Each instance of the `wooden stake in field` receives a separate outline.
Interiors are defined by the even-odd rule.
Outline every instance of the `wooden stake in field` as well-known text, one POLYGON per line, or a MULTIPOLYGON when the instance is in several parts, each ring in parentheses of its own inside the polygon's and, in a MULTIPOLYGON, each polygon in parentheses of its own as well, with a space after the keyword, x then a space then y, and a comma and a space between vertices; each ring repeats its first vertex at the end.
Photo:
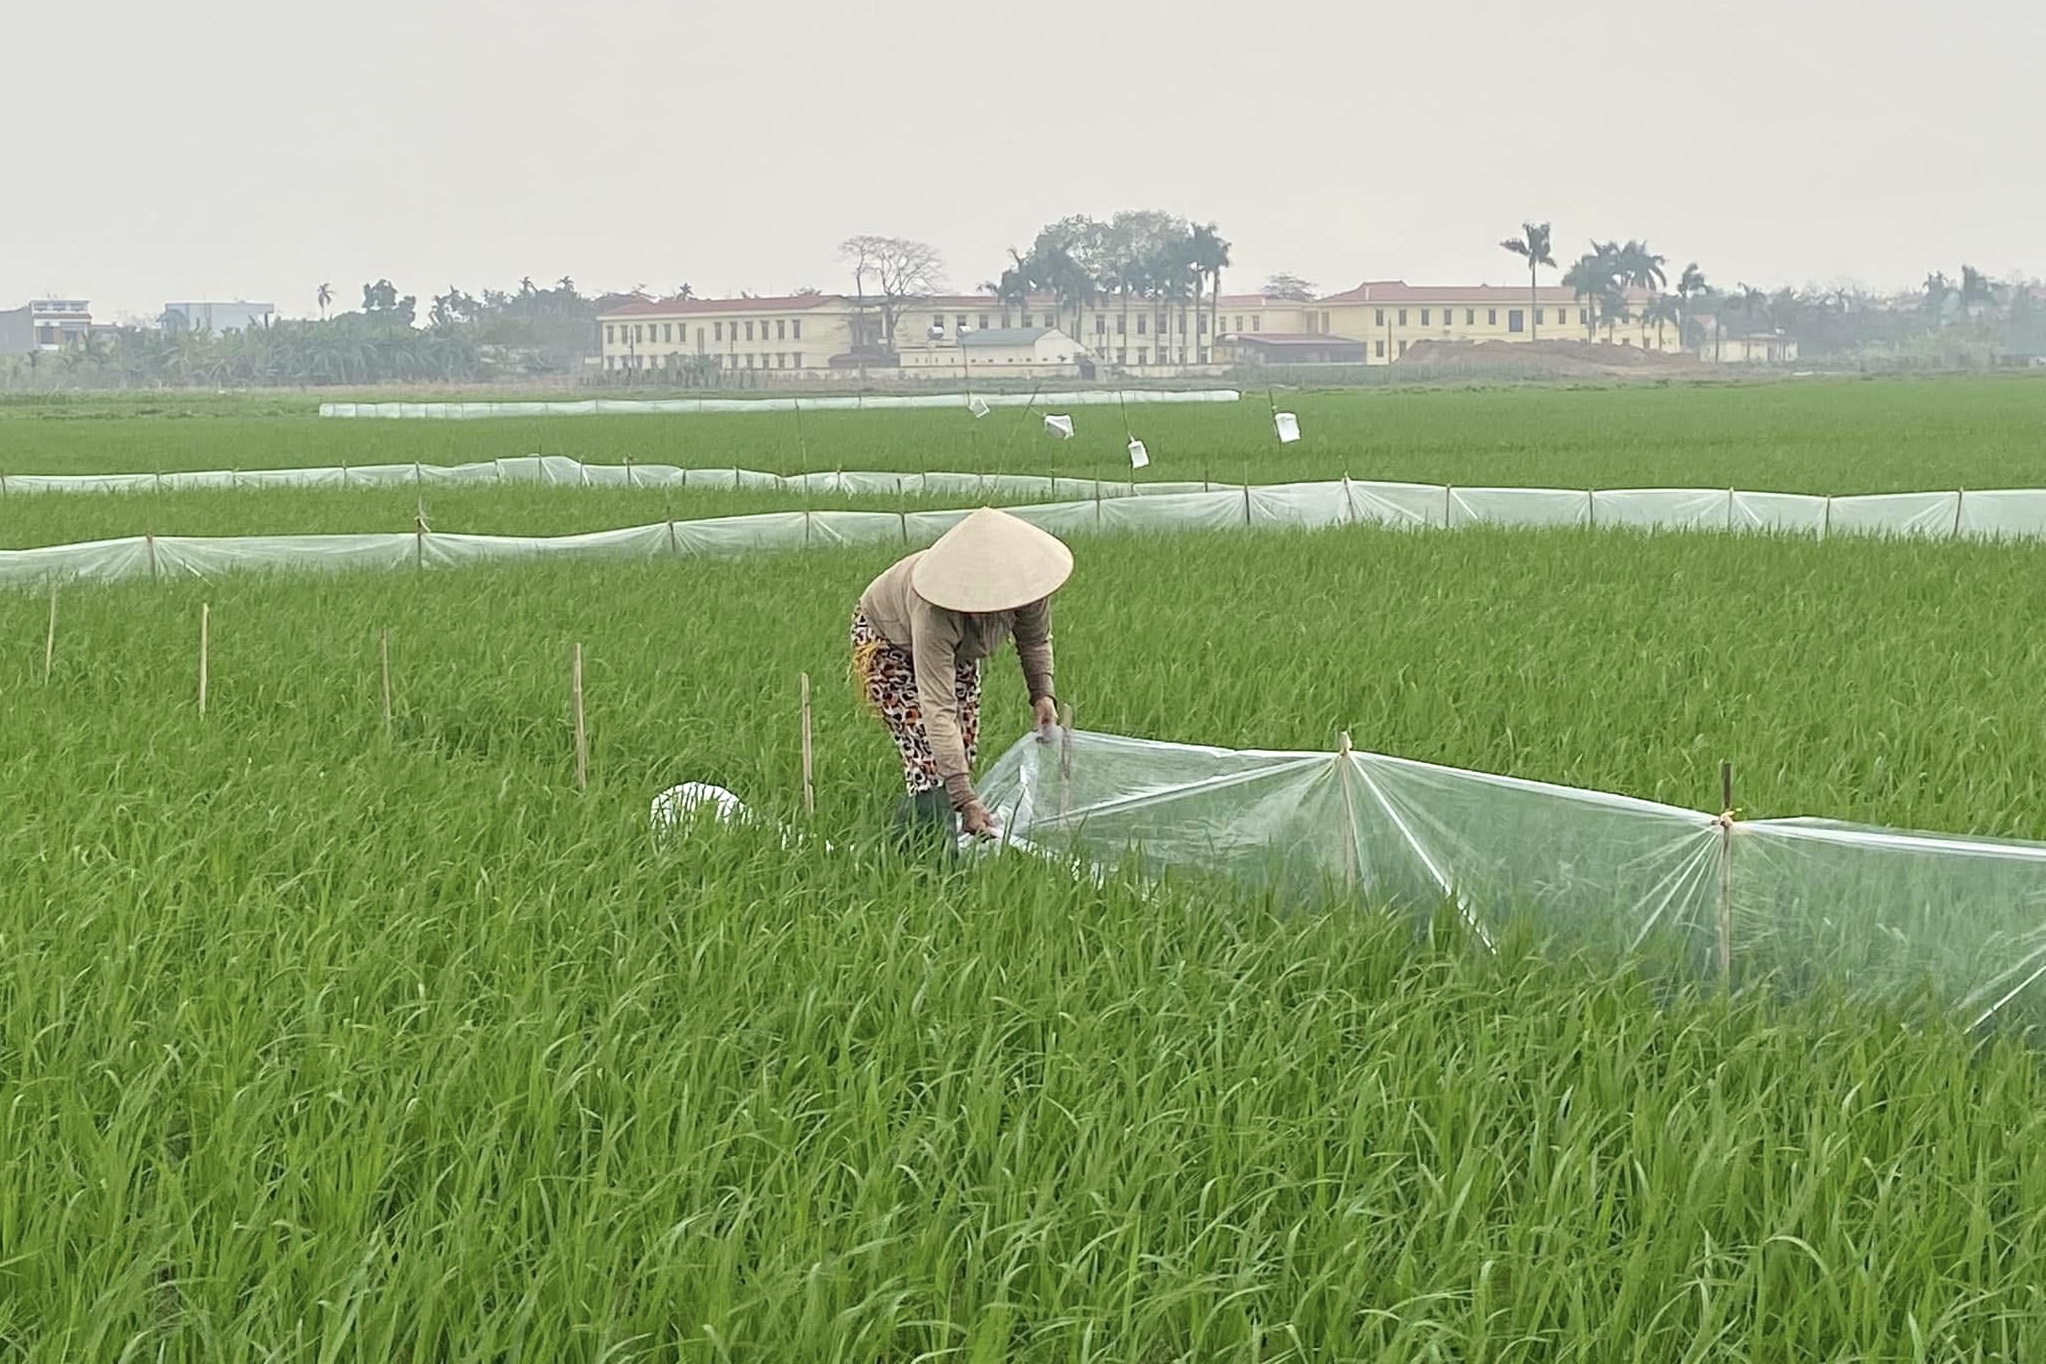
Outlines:
POLYGON ((579 791, 587 789, 587 742, 584 703, 583 670, 583 646, 579 642, 573 645, 571 679, 577 787, 579 791))
POLYGON ((44 682, 46 686, 50 683, 52 675, 58 604, 58 588, 54 578, 51 585, 48 625, 46 637, 44 682))
POLYGON ((1339 736, 1337 753, 1338 775, 1345 817, 1343 866, 1345 892, 1353 892, 1357 881, 1357 846, 1358 828, 1352 784, 1352 740, 1349 731, 1342 731, 1339 736))
POLYGON ((202 603, 198 680, 198 713, 203 718, 207 708, 209 676, 210 628, 210 604, 202 603))
POLYGON ((389 631, 387 626, 380 631, 380 654, 382 689, 382 710, 384 727, 388 736, 393 725, 393 706, 392 683, 389 642, 389 631))
POLYGON ((800 732, 801 770, 805 818, 814 817, 815 810, 814 789, 814 756, 812 722, 811 681, 807 671, 800 677, 800 732))
POLYGON ((1722 988, 1730 993, 1732 987, 1731 974, 1732 928, 1731 903, 1731 854, 1734 814, 1732 787, 1732 763, 1724 760, 1721 767, 1722 813, 1720 817, 1721 839, 1721 877, 1718 919, 1718 953, 1722 988))

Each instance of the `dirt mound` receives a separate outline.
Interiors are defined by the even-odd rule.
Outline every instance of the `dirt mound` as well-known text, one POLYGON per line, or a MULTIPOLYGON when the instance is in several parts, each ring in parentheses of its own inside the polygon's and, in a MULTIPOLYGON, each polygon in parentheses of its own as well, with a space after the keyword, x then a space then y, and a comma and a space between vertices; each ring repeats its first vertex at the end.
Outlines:
POLYGON ((1640 347, 1572 340, 1543 340, 1530 342, 1426 340, 1413 344, 1397 362, 1402 367, 1532 378, 1601 378, 1686 375, 1705 372, 1710 368, 1685 353, 1665 353, 1640 347))

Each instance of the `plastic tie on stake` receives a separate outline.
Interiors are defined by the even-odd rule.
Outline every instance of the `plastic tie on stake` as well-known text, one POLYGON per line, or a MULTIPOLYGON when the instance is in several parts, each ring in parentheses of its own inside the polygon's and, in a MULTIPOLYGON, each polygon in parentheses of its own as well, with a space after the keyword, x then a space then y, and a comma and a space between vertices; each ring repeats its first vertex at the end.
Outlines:
POLYGON ((1282 411, 1274 414, 1275 427, 1278 441, 1282 444, 1296 443, 1301 437, 1296 413, 1282 411))
POLYGON ((1072 439, 1074 434, 1073 420, 1070 415, 1054 415, 1048 414, 1044 419, 1045 430, 1061 439, 1072 439))
POLYGON ((990 414, 991 407, 984 399, 975 395, 968 403, 968 410, 975 419, 982 418, 990 414))
POLYGON ((1128 451, 1131 465, 1134 470, 1140 470, 1147 467, 1150 460, 1144 441, 1133 438, 1128 442, 1128 451))

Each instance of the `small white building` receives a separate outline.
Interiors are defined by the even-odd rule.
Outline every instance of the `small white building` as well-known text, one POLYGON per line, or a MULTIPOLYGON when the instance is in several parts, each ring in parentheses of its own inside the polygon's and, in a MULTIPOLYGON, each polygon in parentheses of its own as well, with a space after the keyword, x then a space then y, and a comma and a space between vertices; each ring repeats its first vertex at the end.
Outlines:
POLYGON ((1714 334, 1711 317, 1700 319, 1703 334, 1695 349, 1696 356, 1704 362, 1743 365, 1781 365, 1797 362, 1798 340, 1779 331, 1739 335, 1730 333, 1714 334))
POLYGON ((900 367, 906 377, 991 373, 1000 376, 1038 378, 1074 377, 1090 359, 1087 350, 1057 327, 967 329, 952 341, 934 334, 923 341, 899 346, 900 367))

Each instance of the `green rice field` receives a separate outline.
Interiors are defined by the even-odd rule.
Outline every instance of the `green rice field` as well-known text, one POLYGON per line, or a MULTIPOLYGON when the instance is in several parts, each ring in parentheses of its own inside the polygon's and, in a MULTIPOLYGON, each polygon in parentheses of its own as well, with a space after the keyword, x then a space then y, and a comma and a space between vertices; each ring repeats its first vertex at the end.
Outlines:
MULTIPOLYGON (((34 1360, 2025 1360, 2046 1352, 2046 1070, 2026 1037, 1832 989, 1734 994, 1515 939, 1490 955, 1447 923, 1417 926, 1366 906, 1315 913, 1213 882, 1078 884, 1020 856, 941 873, 875 846, 900 780, 886 735, 857 713, 844 672, 847 615, 890 551, 859 548, 653 564, 552 563, 427 572, 76 587, 0 600, 0 1357, 34 1360), (796 699, 803 673, 815 686, 816 838, 786 850, 772 830, 694 829, 675 847, 649 836, 648 800, 675 781, 716 781, 775 819, 802 824, 796 699), (584 646, 590 782, 577 790, 568 686, 570 646, 584 646), (197 708, 200 608, 209 616, 208 706, 197 708), (378 640, 389 633, 393 715, 385 725, 378 640)), ((2037 545, 1486 530, 1414 534, 1357 529, 1085 538, 1056 614, 1060 689, 1086 729, 1222 745, 1329 748, 1341 730, 1371 751, 1717 809, 1720 762, 1733 761, 1742 811, 2046 840, 2046 556, 2037 545)), ((1231 408, 1130 408, 1160 479, 1378 478, 1587 487, 1686 485, 1824 492, 2046 486, 2046 383, 1982 381, 1284 395, 1309 438, 1281 453, 1262 392, 1231 408)), ((976 427, 958 413, 756 416, 429 422, 323 421, 206 400, 180 410, 0 411, 0 470, 10 474, 484 459, 541 452, 711 467, 1126 472, 1116 410, 1081 409, 1079 440, 1055 445, 1001 410, 976 427)), ((118 535, 410 529, 417 492, 354 490, 0 497, 0 547, 118 535)), ((782 493, 429 488, 435 529, 543 533, 796 506, 782 493)), ((1021 678, 1005 658, 990 669, 984 763, 1025 731, 1021 678)))

